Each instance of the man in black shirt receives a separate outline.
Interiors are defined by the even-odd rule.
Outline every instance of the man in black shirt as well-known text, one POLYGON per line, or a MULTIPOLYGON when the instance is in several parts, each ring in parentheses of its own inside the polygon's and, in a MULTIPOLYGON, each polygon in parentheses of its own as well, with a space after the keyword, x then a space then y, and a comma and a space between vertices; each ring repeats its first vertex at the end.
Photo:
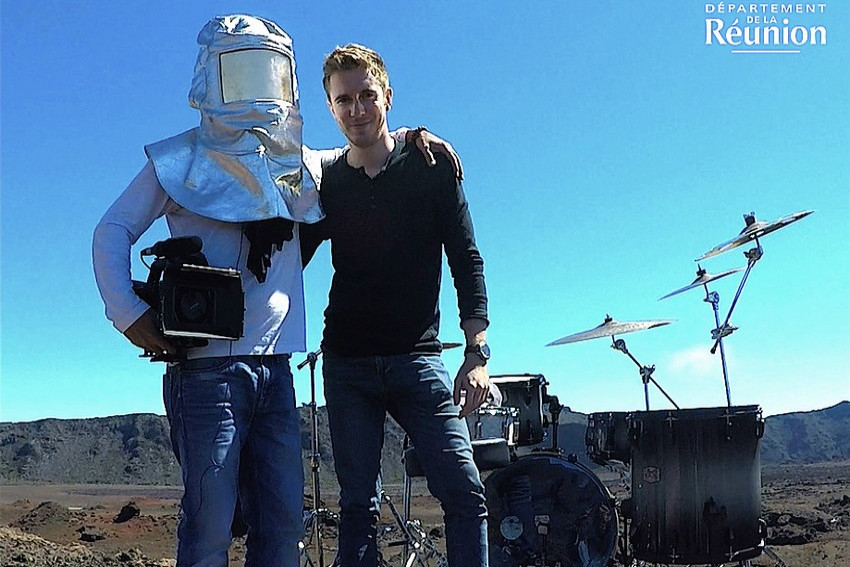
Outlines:
POLYGON ((322 240, 330 239, 334 274, 325 319, 323 376, 336 469, 341 488, 339 542, 340 567, 377 565, 376 528, 379 514, 380 462, 385 415, 388 411, 410 436, 433 494, 440 500, 444 510, 449 564, 453 567, 483 567, 487 566, 486 509, 483 487, 474 464, 468 431, 462 417, 476 409, 488 394, 487 302, 482 260, 475 243, 471 219, 462 189, 449 163, 441 155, 433 168, 411 144, 397 144, 389 135, 386 118, 393 97, 381 56, 362 46, 350 45, 337 49, 325 59, 324 83, 331 111, 351 148, 323 171, 321 197, 327 219, 315 225, 301 227, 305 263, 322 240), (447 256, 458 297, 460 318, 467 344, 464 361, 453 384, 439 354, 439 294, 443 248, 447 256))

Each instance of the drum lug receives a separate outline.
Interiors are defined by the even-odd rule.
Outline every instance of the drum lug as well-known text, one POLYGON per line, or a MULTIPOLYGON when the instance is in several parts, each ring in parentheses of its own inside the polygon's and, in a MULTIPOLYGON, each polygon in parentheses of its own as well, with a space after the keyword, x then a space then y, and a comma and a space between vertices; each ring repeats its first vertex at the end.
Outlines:
POLYGON ((759 417, 757 422, 756 423, 756 438, 760 440, 763 436, 765 431, 765 421, 759 417))
POLYGON ((637 445, 641 437, 642 423, 638 421, 634 421, 630 419, 629 436, 630 441, 631 445, 637 445))

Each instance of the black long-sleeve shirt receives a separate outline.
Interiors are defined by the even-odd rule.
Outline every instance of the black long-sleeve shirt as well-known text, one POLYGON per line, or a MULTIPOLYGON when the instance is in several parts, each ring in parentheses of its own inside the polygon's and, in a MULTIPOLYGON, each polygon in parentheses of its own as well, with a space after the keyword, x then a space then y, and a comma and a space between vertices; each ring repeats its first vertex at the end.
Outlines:
POLYGON ((487 319, 487 302, 482 259, 475 243, 473 227, 465 197, 448 161, 438 154, 436 167, 429 167, 414 144, 396 144, 384 169, 373 179, 361 168, 354 169, 346 161, 347 153, 324 168, 321 186, 321 199, 327 218, 314 225, 301 225, 302 252, 305 265, 323 239, 330 239, 332 263, 335 271, 325 314, 323 349, 344 356, 360 356, 439 352, 439 297, 443 247, 445 249, 457 294, 461 321, 471 318, 487 319))

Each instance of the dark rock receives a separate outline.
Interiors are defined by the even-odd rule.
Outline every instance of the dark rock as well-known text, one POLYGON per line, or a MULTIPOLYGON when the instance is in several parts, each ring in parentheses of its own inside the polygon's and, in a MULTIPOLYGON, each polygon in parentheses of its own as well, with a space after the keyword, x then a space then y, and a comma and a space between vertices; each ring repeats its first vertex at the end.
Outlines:
POLYGON ((86 542, 93 542, 102 540, 106 539, 106 535, 104 531, 96 527, 92 526, 83 526, 77 530, 80 534, 80 540, 86 542))
POLYGON ((140 509, 135 502, 131 501, 122 507, 117 516, 113 519, 113 523, 122 523, 140 515, 140 509))
POLYGON ((132 548, 129 550, 120 552, 114 557, 120 562, 127 563, 140 561, 144 559, 144 556, 141 551, 137 548, 132 548))

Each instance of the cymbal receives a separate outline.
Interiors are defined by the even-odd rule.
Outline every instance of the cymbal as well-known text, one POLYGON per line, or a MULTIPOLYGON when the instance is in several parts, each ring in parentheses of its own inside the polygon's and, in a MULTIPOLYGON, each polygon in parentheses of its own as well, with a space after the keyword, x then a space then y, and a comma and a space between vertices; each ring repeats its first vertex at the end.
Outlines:
POLYGON ((697 259, 697 261, 712 257, 738 247, 788 225, 811 214, 814 210, 806 210, 787 215, 771 222, 759 221, 755 221, 755 214, 744 215, 746 226, 736 237, 716 246, 697 259))
POLYGON ((718 274, 709 274, 700 266, 698 266, 697 274, 697 278, 690 284, 665 295, 658 299, 659 301, 700 286, 705 285, 711 282, 740 271, 745 268, 741 267, 725 271, 718 274))
POLYGON ((456 348, 463 346, 463 343, 455 342, 443 342, 442 345, 442 349, 445 350, 456 348))
POLYGON ((602 324, 592 329, 564 337, 548 344, 545 346, 554 346, 582 341, 592 339, 622 334, 649 329, 669 324, 674 320, 649 320, 629 322, 620 322, 615 320, 608 315, 606 317, 602 324))

